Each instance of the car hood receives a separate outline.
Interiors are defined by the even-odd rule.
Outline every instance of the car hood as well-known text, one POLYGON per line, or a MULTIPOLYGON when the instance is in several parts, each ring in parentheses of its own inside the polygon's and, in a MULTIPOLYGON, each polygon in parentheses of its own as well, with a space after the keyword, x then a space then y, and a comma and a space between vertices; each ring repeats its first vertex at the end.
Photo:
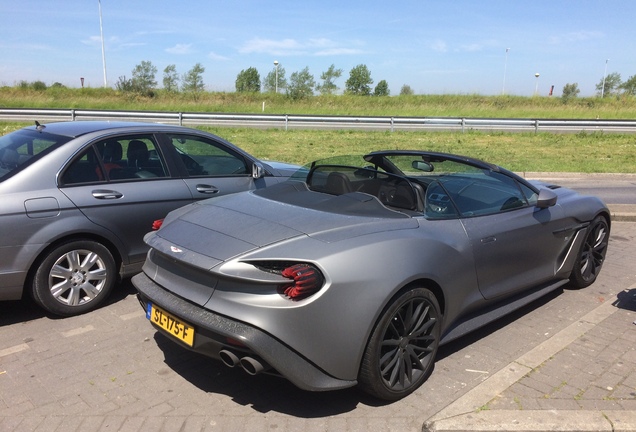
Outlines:
POLYGON ((302 236, 329 243, 344 241, 351 238, 381 232, 417 228, 419 224, 417 219, 386 209, 376 199, 364 194, 341 195, 336 197, 309 191, 304 192, 314 198, 313 203, 323 202, 323 206, 317 205, 313 208, 282 202, 264 197, 253 191, 219 197, 195 203, 172 212, 166 219, 161 229, 146 236, 146 241, 152 248, 205 269, 209 269, 225 261, 265 246, 302 236), (375 211, 374 216, 361 215, 365 207, 375 211), (387 213, 382 217, 376 206, 381 206, 387 213), (329 211, 334 208, 346 210, 337 212, 329 211), (375 202, 368 202, 369 197, 375 202))

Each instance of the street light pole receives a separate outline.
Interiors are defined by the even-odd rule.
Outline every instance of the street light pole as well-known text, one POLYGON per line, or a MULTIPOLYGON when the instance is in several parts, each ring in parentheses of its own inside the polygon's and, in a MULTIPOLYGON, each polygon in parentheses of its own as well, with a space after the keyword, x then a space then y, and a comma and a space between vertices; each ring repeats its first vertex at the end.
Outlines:
POLYGON ((539 73, 535 73, 536 80, 535 91, 535 97, 538 93, 538 79, 540 75, 539 73))
POLYGON ((609 59, 606 59, 605 67, 604 72, 602 86, 602 92, 601 96, 603 99, 604 95, 605 84, 607 72, 607 66, 609 59))
POLYGON ((103 71, 104 84, 104 88, 108 86, 107 82, 106 65, 105 57, 104 38, 103 34, 102 17, 101 0, 98 0, 99 11, 100 25, 101 42, 102 48, 103 71))
POLYGON ((508 53, 510 49, 511 48, 506 48, 505 55, 504 73, 503 77, 502 94, 503 96, 505 93, 505 87, 506 77, 507 65, 508 53))
POLYGON ((276 59, 274 62, 275 68, 275 92, 277 95, 278 91, 278 67, 279 63, 276 59))

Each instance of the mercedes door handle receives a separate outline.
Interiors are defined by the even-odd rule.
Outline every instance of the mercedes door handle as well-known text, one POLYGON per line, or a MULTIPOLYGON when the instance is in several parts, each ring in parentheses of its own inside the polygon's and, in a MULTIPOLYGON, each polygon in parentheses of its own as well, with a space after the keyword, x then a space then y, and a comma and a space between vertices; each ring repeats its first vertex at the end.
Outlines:
POLYGON ((199 193, 208 194, 217 194, 220 190, 214 186, 202 184, 197 184, 196 189, 199 193))
POLYGON ((123 197, 123 194, 119 192, 111 190, 94 190, 93 189, 92 194, 94 198, 107 200, 114 199, 118 199, 123 197))

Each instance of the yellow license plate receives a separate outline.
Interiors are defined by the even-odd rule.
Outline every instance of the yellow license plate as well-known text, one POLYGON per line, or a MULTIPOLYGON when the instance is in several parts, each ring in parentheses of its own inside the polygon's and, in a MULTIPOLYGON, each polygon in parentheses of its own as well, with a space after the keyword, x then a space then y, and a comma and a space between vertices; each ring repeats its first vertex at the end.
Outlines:
POLYGON ((195 332, 193 326, 183 321, 171 314, 156 306, 151 303, 147 304, 146 316, 149 320, 174 337, 191 347, 193 346, 195 332))

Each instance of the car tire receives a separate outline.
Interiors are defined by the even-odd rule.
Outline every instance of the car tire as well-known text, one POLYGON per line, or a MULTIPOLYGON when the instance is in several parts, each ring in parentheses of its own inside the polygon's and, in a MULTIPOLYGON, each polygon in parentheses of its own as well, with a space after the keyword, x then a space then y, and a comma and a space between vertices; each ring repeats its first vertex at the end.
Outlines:
POLYGON ((441 317, 438 301, 431 291, 423 288, 415 288, 400 294, 386 309, 373 330, 364 354, 358 379, 361 389, 371 395, 380 399, 392 401, 400 399, 411 393, 421 385, 432 372, 439 344, 441 317))
POLYGON ((587 287, 595 281, 602 267, 608 247, 610 229, 606 218, 602 216, 597 216, 590 224, 584 241, 577 255, 577 260, 570 276, 570 285, 578 289, 587 287))
POLYGON ((96 308, 106 299, 113 288, 117 278, 115 261, 110 251, 102 244, 89 240, 80 240, 64 243, 49 251, 37 265, 33 280, 31 293, 35 302, 50 313, 61 316, 70 316, 85 313, 96 308))

